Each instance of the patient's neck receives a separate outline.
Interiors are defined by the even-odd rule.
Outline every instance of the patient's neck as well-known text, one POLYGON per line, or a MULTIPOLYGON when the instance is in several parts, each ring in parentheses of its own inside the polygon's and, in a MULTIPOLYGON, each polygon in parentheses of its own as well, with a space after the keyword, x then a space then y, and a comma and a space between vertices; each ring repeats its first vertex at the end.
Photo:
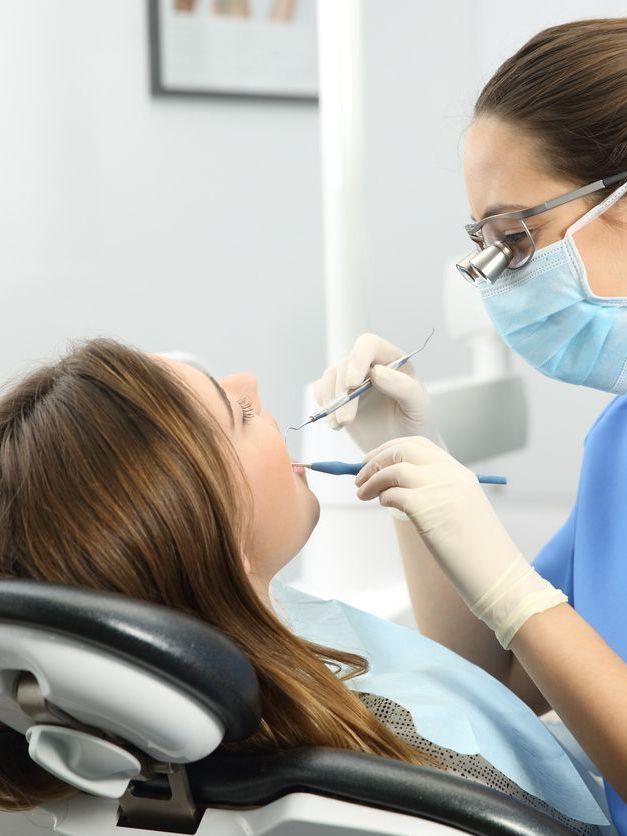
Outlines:
POLYGON ((261 602, 272 612, 274 611, 269 596, 269 587, 270 579, 252 572, 248 576, 250 582, 261 602))

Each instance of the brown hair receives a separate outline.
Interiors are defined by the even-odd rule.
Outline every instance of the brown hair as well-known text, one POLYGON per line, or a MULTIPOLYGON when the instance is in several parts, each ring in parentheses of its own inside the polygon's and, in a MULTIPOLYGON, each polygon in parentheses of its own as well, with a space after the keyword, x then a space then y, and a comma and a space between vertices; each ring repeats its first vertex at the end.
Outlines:
MULTIPOLYGON (((0 577, 27 578, 113 591, 162 604, 202 618, 230 637, 251 661, 259 679, 262 697, 262 724, 256 733, 243 743, 227 745, 252 751, 315 745, 360 750, 423 765, 426 759, 379 722, 342 681, 368 669, 363 657, 319 646, 296 637, 260 602, 244 571, 240 546, 248 501, 245 481, 230 441, 210 412, 174 372, 142 352, 105 338, 80 343, 60 361, 31 372, 0 399, 0 577)), ((0 726, 0 808, 26 809, 75 791, 30 761, 24 736, 5 726, 0 726)))
MULTIPOLYGON (((474 116, 496 116, 511 123, 540 141, 541 155, 551 172, 559 175, 579 186, 627 170, 627 18, 615 18, 580 20, 546 29, 538 33, 502 64, 483 89, 475 105, 474 116)), ((590 196, 593 203, 602 200, 609 190, 603 190, 590 196)))

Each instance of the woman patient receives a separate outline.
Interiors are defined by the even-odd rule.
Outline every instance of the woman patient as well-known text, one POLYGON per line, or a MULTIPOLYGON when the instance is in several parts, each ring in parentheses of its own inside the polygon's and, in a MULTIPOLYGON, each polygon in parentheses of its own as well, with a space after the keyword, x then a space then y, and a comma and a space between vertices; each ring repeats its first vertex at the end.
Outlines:
MULTIPOLYGON (((304 641, 289 631, 273 611, 269 596, 270 579, 301 550, 319 519, 319 505, 302 472, 294 469, 273 417, 261 407, 254 377, 244 373, 217 380, 185 363, 132 349, 112 340, 98 339, 79 344, 61 360, 33 371, 3 394, 0 403, 0 577, 27 578, 112 591, 162 604, 200 617, 226 634, 241 648, 256 670, 262 693, 262 722, 257 732, 240 746, 254 751, 303 746, 329 746, 366 752, 438 768, 446 768, 497 787, 551 813, 549 806, 524 792, 478 756, 456 756, 421 739, 400 707, 349 689, 342 680, 363 672, 368 664, 362 657, 304 641)), ((30 761, 24 736, 0 726, 0 808, 21 810, 72 793, 72 789, 30 761)), ((588 833, 596 829, 569 821, 575 832, 588 833)))

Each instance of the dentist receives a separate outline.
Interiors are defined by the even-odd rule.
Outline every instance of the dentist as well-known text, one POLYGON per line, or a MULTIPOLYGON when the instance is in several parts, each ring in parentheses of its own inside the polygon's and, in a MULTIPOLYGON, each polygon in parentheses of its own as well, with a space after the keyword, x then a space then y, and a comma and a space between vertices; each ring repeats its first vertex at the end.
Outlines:
POLYGON ((627 18, 578 21, 541 31, 498 69, 479 95, 465 142, 463 167, 472 219, 466 230, 479 249, 457 266, 476 285, 498 334, 517 353, 543 373, 559 381, 617 393, 587 434, 577 499, 570 516, 530 566, 503 527, 473 474, 448 454, 435 424, 427 395, 410 366, 394 372, 382 366, 404 352, 373 334, 359 336, 350 355, 327 370, 313 388, 321 405, 346 388, 357 386, 370 370, 374 390, 329 416, 333 428, 345 427, 364 452, 364 466, 356 479, 359 498, 391 507, 417 625, 422 632, 479 665, 506 684, 540 715, 553 707, 603 775, 609 809, 618 832, 627 835, 627 167, 627 18))

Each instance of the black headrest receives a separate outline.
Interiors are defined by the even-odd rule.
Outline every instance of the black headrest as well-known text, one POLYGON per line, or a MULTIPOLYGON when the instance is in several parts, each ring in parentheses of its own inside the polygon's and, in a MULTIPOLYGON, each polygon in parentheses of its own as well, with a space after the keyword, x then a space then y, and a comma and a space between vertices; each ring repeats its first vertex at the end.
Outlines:
POLYGON ((101 649, 153 673, 191 695, 197 702, 211 710, 226 725, 225 740, 245 739, 257 729, 261 715, 259 685, 254 669, 234 643, 217 630, 199 619, 161 605, 144 602, 114 593, 28 580, 0 580, 0 621, 27 625, 67 636, 101 649))

